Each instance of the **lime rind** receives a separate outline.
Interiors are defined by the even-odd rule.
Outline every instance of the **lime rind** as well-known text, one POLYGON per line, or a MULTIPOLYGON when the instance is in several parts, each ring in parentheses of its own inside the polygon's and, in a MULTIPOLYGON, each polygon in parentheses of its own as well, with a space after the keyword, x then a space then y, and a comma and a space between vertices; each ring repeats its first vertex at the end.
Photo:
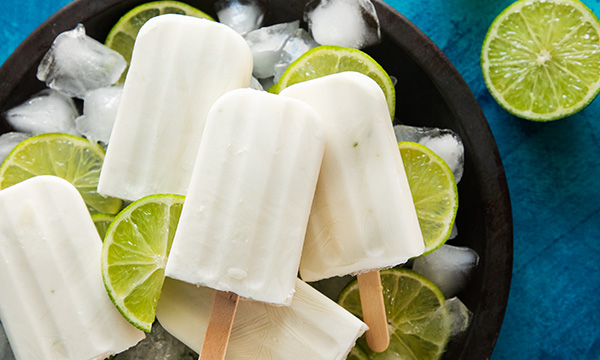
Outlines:
POLYGON ((418 218, 425 242, 425 251, 421 256, 431 253, 441 247, 449 239, 457 214, 459 201, 457 185, 452 171, 446 162, 434 152, 425 146, 414 142, 399 142, 398 144, 402 157, 418 218), (426 169, 416 168, 417 165, 424 165, 424 163, 416 164, 407 159, 407 151, 415 151, 425 156, 426 169), (445 180, 432 183, 434 179, 445 180))
MULTIPOLYGON (((592 102, 600 91, 600 55, 600 22, 594 13, 584 4, 578 0, 519 0, 502 11, 496 18, 488 30, 483 43, 480 59, 484 81, 493 98, 508 112, 518 117, 534 121, 542 122, 555 120, 572 115, 582 110, 592 102), (589 50, 584 58, 593 59, 595 71, 591 75, 588 70, 593 68, 589 66, 585 76, 577 75, 577 70, 573 70, 572 63, 567 63, 556 66, 554 70, 566 74, 570 80, 564 84, 551 76, 549 71, 545 68, 545 74, 538 75, 532 86, 523 86, 523 92, 510 98, 504 95, 497 87, 503 85, 492 79, 492 75, 496 72, 490 69, 490 55, 492 42, 496 40, 500 29, 512 14, 520 14, 525 7, 540 4, 563 6, 569 7, 577 11, 584 21, 578 21, 579 27, 588 26, 593 31, 593 35, 585 34, 584 38, 594 42, 594 50, 589 50), (587 89, 584 96, 579 96, 576 102, 571 100, 581 89, 587 89), (515 103, 527 101, 530 105, 523 107, 519 108, 515 103), (525 100, 524 91, 530 91, 531 100, 525 100), (555 106, 551 103, 561 102, 567 105, 555 106), (543 85, 537 84, 544 81, 549 84, 543 85), (593 76, 594 82, 588 82, 593 76)), ((526 28, 531 35, 542 29, 553 46, 564 41, 559 39, 549 39, 558 26, 550 21, 544 22, 544 26, 532 29, 523 18, 525 26, 520 28, 526 28)), ((513 68, 515 73, 524 72, 512 83, 524 83, 527 79, 526 69, 517 61, 513 68)), ((538 54, 537 59, 544 61, 544 56, 551 56, 554 49, 550 48, 543 57, 538 54)), ((511 54, 521 49, 511 48, 511 54)), ((577 32, 570 32, 567 36, 572 37, 577 32)), ((532 43, 540 38, 533 36, 532 43)), ((507 56, 508 52, 504 52, 503 56, 507 56)), ((528 62, 531 66, 531 57, 528 62)), ((560 58, 561 52, 556 57, 560 58)))
POLYGON ((155 317, 156 307, 164 279, 164 270, 181 210, 185 197, 180 195, 166 194, 157 194, 148 196, 133 202, 117 215, 108 228, 102 250, 101 258, 103 282, 110 299, 124 318, 138 329, 149 332, 155 317), (137 223, 128 223, 133 218, 137 223))
POLYGON ((351 48, 328 45, 323 45, 314 48, 308 51, 291 63, 282 75, 278 83, 272 86, 268 91, 272 93, 278 93, 287 87, 300 82, 344 71, 354 71, 363 73, 373 79, 381 88, 385 95, 390 113, 391 119, 394 119, 396 98, 394 85, 391 79, 387 73, 379 63, 369 55, 359 50, 351 48))

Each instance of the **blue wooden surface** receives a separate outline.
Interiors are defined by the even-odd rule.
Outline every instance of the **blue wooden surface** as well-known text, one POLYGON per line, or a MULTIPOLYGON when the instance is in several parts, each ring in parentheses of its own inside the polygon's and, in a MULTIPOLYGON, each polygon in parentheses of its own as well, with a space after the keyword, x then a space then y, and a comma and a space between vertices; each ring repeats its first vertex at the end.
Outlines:
MULTIPOLYGON (((497 105, 486 89, 479 68, 479 52, 487 29, 493 20, 513 0, 386 0, 419 27, 443 50, 465 79, 480 104, 496 138, 506 171, 512 200, 515 233, 513 278, 510 297, 503 327, 492 360, 525 359, 600 359, 600 301, 598 297, 600 280, 600 98, 579 114, 551 123, 534 123, 515 118, 497 105)), ((3 0, 0 4, 0 64, 32 30, 53 13, 70 1, 66 0, 3 0)), ((600 0, 584 0, 587 6, 600 16, 600 0)))

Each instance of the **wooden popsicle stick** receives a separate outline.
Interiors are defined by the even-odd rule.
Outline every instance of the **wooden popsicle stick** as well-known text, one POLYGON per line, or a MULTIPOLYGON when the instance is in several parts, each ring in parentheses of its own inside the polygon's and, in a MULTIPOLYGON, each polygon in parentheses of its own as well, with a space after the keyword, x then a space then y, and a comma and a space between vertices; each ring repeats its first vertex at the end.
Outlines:
POLYGON ((387 319, 383 296, 381 281, 379 270, 374 270, 367 273, 357 275, 358 281, 360 298, 364 322, 368 325, 369 329, 366 333, 367 342, 372 351, 379 352, 383 352, 388 348, 390 340, 387 324, 387 319))
POLYGON ((231 292, 217 291, 213 304, 207 330, 199 358, 199 360, 223 360, 225 356, 233 323, 239 300, 239 296, 231 292))

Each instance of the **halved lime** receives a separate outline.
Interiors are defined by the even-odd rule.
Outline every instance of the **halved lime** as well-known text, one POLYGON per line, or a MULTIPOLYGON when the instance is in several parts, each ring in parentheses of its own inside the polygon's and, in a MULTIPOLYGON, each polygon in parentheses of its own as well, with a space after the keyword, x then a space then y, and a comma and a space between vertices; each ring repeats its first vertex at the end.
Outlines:
POLYGON ((108 229, 102 248, 101 264, 104 283, 110 298, 121 313, 131 324, 148 333, 155 318, 156 307, 164 280, 164 271, 185 197, 178 195, 150 195, 134 202, 118 214, 108 229))
POLYGON ((425 245, 425 254, 432 252, 443 245, 449 237, 452 230, 458 207, 458 190, 452 171, 445 161, 428 148, 420 144, 412 142, 400 142, 398 144, 410 187, 425 245))
POLYGON ((494 21, 489 29, 484 41, 481 54, 481 66, 485 82, 490 92, 500 105, 516 116, 535 121, 545 121, 559 119, 573 114, 585 108, 597 95, 600 90, 600 22, 590 9, 578 0, 520 0, 505 9, 494 21))
MULTIPOLYGON (((376 353, 368 349, 364 336, 359 339, 359 343, 369 359, 433 360, 441 358, 447 343, 451 335, 451 315, 445 311, 443 306, 445 299, 443 295, 435 285, 425 278, 407 269, 396 268, 381 271, 380 275, 382 283, 390 337, 390 345, 384 352, 376 353)), ((356 316, 360 317, 362 313, 357 280, 353 281, 343 290, 337 302, 356 316)))
POLYGON ((100 172, 104 158, 105 153, 102 147, 83 138, 61 133, 50 133, 31 137, 18 144, 9 154, 0 167, 0 190, 32 177, 40 175, 54 175, 62 178, 72 183, 81 194, 91 213, 100 213, 115 214, 122 208, 122 200, 101 195, 96 192, 100 172))
POLYGON ((355 49, 336 46, 319 46, 308 51, 291 64, 288 67, 281 77, 278 83, 271 88, 268 92, 278 93, 287 87, 297 83, 331 74, 347 71, 353 71, 362 73, 370 77, 377 82, 385 94, 391 117, 393 120, 395 109, 395 89, 391 79, 385 70, 369 55, 359 50, 355 49))
POLYGON ((118 83, 122 83, 125 78, 131 58, 132 51, 136 36, 143 24, 153 17, 165 14, 177 14, 186 15, 214 20, 212 17, 196 8, 184 3, 176 1, 154 1, 137 6, 125 14, 113 27, 110 31, 105 41, 105 45, 118 52, 124 57, 128 64, 121 77, 118 83))
POLYGON ((92 219, 101 239, 104 240, 108 228, 112 222, 114 220, 115 216, 110 214, 94 214, 93 216, 92 214, 92 219))

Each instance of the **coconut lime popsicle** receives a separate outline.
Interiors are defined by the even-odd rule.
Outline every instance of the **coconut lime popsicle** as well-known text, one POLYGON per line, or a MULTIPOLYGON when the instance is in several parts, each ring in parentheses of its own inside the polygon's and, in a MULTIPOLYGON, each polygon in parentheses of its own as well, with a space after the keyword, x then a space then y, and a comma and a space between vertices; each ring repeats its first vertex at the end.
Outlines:
POLYGON ((314 281, 335 276, 358 274, 364 318, 370 329, 366 334, 373 351, 384 351, 389 341, 385 319, 378 269, 391 267, 405 262, 410 258, 421 254, 424 250, 424 244, 410 190, 394 134, 384 94, 376 82, 365 75, 354 72, 343 72, 292 85, 281 92, 281 96, 302 100, 315 109, 323 121, 327 143, 310 217, 299 271, 303 280, 314 281), (378 305, 372 309, 368 304, 378 305))
MULTIPOLYGON (((296 284, 296 291, 290 306, 272 306, 261 302, 249 301, 240 301, 228 347, 226 359, 239 359, 256 360, 260 359, 315 360, 344 360, 358 337, 362 335, 367 328, 364 323, 337 304, 298 278, 296 284)), ((203 341, 202 334, 206 333, 210 314, 210 308, 216 293, 213 289, 196 286, 167 278, 157 308, 157 317, 162 326, 170 333, 195 351, 200 352, 203 341)))
POLYGON ((250 49, 242 37, 226 25, 204 19, 187 16, 170 14, 151 18, 141 27, 134 46, 131 63, 124 85, 123 92, 99 181, 98 193, 129 200, 136 200, 146 195, 162 193, 186 194, 208 111, 217 98, 229 91, 238 88, 249 87, 253 64, 250 49))
MULTIPOLYGON (((216 338, 228 337, 231 324, 239 296, 272 304, 289 305, 292 299, 309 214, 324 150, 324 139, 321 124, 317 114, 308 106, 300 101, 250 89, 239 89, 228 93, 217 100, 209 112, 190 186, 175 235, 165 272, 167 276, 193 284, 210 287, 218 290, 212 312, 213 316, 220 313, 218 309, 223 306, 230 312, 220 321, 228 327, 216 338)), ((213 331, 208 327, 201 358, 211 349, 213 331)))
POLYGON ((117 311, 105 291, 100 270, 100 255, 102 243, 84 202, 77 190, 69 183, 61 178, 50 176, 37 176, 0 191, 0 316, 16 359, 102 359, 125 350, 134 345, 144 338, 144 333, 131 326, 117 311))

